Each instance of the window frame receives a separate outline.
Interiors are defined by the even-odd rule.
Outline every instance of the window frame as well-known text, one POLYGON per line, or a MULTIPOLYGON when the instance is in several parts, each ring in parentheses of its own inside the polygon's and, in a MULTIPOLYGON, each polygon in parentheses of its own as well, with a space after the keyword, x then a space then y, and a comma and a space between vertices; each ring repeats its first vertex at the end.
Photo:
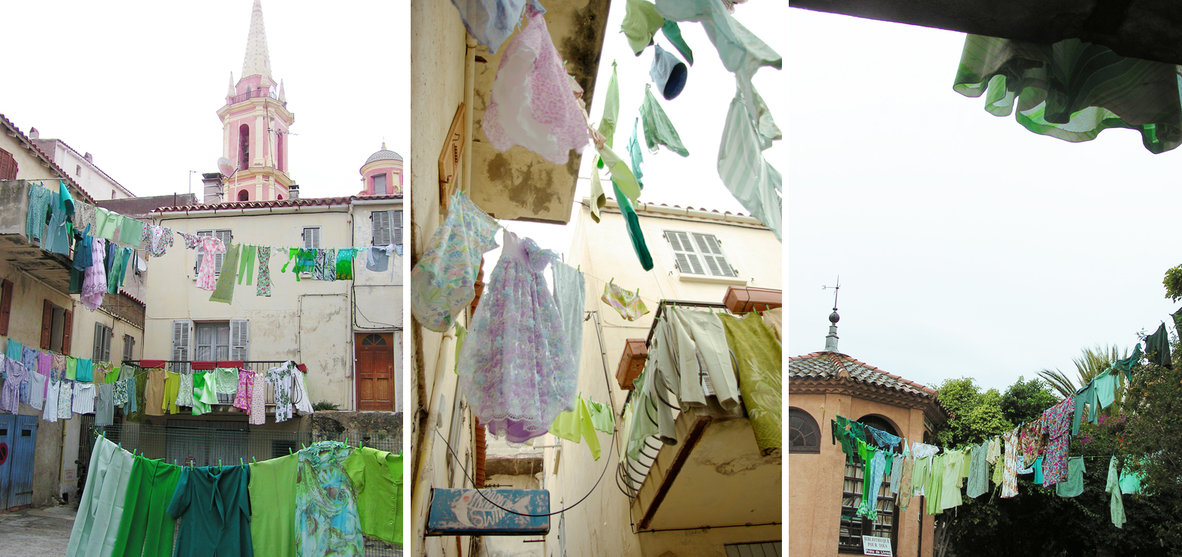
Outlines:
POLYGON ((47 299, 43 299, 43 309, 41 335, 39 347, 44 350, 49 350, 69 355, 71 350, 72 338, 73 311, 54 304, 47 299))
POLYGON ((204 322, 194 322, 192 338, 192 361, 225 361, 230 360, 231 347, 230 330, 230 321, 206 321, 204 322), (202 336, 204 331, 211 331, 209 342, 203 342, 202 336), (208 349, 208 355, 203 355, 202 349, 208 349), (219 351, 224 348, 225 352, 223 357, 219 351))
POLYGON ((794 407, 789 407, 789 454, 819 454, 821 437, 820 427, 810 413, 800 408, 794 407), (807 419, 807 421, 800 425, 811 427, 811 431, 804 431, 800 432, 800 437, 807 439, 810 435, 814 441, 812 444, 806 445, 794 444, 793 442, 798 432, 796 428, 797 424, 794 418, 807 419))
POLYGON ((125 334, 123 337, 123 349, 122 353, 123 357, 123 361, 128 361, 135 360, 134 354, 135 338, 129 334, 125 334))
POLYGON ((371 191, 373 195, 389 195, 389 187, 386 173, 380 173, 378 174, 374 174, 371 178, 371 191), (381 192, 378 191, 379 179, 381 180, 381 192))
MULTIPOLYGON (((209 229, 205 230, 197 230, 196 237, 202 237, 215 236, 222 240, 227 249, 232 241, 233 236, 232 229, 209 229)), ((225 251, 223 253, 215 254, 215 276, 219 275, 222 267, 224 263, 225 251)), ((204 255, 203 251, 198 248, 194 271, 196 276, 196 271, 200 268, 204 255)))
POLYGON ((390 211, 382 211, 374 211, 370 214, 371 226, 371 245, 376 246, 384 246, 394 244, 394 233, 393 224, 394 218, 390 211))
POLYGON ((110 362, 110 356, 111 344, 113 336, 113 327, 100 322, 95 322, 94 337, 92 343, 92 359, 95 361, 106 362, 110 362))
POLYGON ((682 275, 715 279, 738 279, 739 273, 722 248, 722 241, 714 234, 681 230, 665 229, 662 233, 674 256, 674 266, 682 275), (706 247, 713 248, 713 253, 707 253, 706 247), (702 245, 712 241, 712 246, 702 245), (720 273, 713 272, 712 268, 718 269, 720 273), (720 274, 725 270, 727 274, 720 274))
POLYGON ((321 226, 306 226, 302 228, 301 237, 304 245, 304 249, 320 249, 321 245, 321 226), (310 231, 312 237, 310 240, 310 231))

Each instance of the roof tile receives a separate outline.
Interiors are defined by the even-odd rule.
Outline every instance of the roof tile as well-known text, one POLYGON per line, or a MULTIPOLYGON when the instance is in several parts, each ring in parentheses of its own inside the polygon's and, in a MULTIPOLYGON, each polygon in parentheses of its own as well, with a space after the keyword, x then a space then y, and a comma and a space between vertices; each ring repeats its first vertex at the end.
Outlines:
POLYGON ((935 396, 936 391, 931 388, 890 373, 841 353, 821 351, 789 358, 789 378, 814 378, 821 379, 836 378, 844 370, 853 380, 862 383, 884 387, 902 392, 924 396, 935 396))

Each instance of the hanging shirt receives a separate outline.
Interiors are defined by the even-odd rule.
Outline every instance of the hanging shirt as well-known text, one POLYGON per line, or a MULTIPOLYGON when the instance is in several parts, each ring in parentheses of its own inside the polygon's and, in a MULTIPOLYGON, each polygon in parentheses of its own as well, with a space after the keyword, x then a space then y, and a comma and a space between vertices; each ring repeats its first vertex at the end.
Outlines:
POLYGON ((1119 528, 1123 528, 1123 524, 1127 521, 1125 513, 1121 491, 1119 484, 1119 477, 1116 456, 1111 457, 1106 483, 1105 492, 1110 494, 1110 517, 1113 524, 1119 528))
POLYGON ((89 414, 95 412, 96 385, 89 383, 78 382, 74 384, 73 401, 73 412, 76 414, 89 414))
POLYGON ((385 272, 388 267, 392 245, 386 246, 375 246, 368 248, 366 253, 367 257, 366 262, 366 266, 367 270, 377 272, 385 272))
POLYGON ((278 424, 291 418, 293 409, 292 398, 294 382, 291 369, 286 364, 271 368, 264 374, 265 381, 271 385, 274 393, 275 419, 278 424))
POLYGON ((266 423, 265 406, 265 397, 266 387, 265 378, 261 377, 256 374, 254 380, 254 384, 250 398, 250 408, 249 412, 248 423, 252 425, 262 425, 266 423))
POLYGON ((7 358, 4 362, 5 380, 2 387, 0 387, 0 410, 13 414, 16 414, 19 410, 19 399, 20 387, 27 379, 27 372, 25 367, 17 361, 7 358))
POLYGON ((147 253, 153 257, 161 257, 165 255, 168 248, 172 247, 174 242, 173 232, 169 228, 149 223, 147 231, 148 240, 147 253))
POLYGON ((125 505, 113 556, 172 555, 176 520, 166 512, 182 473, 182 467, 161 460, 151 459, 136 455, 134 459, 128 484, 127 500, 131 504, 125 505))
POLYGON ((646 84, 644 100, 640 108, 640 115, 647 147, 651 152, 656 152, 659 146, 663 145, 670 150, 684 157, 688 156, 688 151, 684 146, 676 129, 667 115, 651 92, 651 88, 646 84))
POLYGON ((116 544, 125 507, 127 490, 133 463, 132 455, 104 437, 98 436, 93 447, 84 488, 72 528, 66 554, 71 556, 111 555, 116 544))
POLYGON ((220 557, 253 556, 253 548, 249 526, 251 511, 248 489, 249 469, 245 466, 225 466, 221 467, 195 467, 183 468, 181 476, 167 510, 168 515, 181 520, 175 551, 176 557, 204 557, 215 555, 220 557))
POLYGON ((299 451, 296 484, 296 555, 326 555, 330 554, 363 555, 364 543, 353 485, 343 466, 350 451, 343 443, 332 441, 322 441, 299 451))
POLYGON ((291 373, 293 380, 293 388, 292 399, 295 411, 301 415, 308 415, 313 413, 314 411, 310 396, 306 388, 304 373, 300 371, 290 361, 287 365, 291 366, 291 373))
POLYGON ((266 555, 284 556, 296 554, 296 487, 298 463, 298 455, 290 454, 284 456, 250 464, 249 493, 252 512, 250 527, 254 553, 261 556, 266 555))
POLYGON ((42 420, 49 422, 54 422, 58 421, 59 400, 60 394, 61 382, 50 381, 47 387, 44 408, 42 416, 42 420))
POLYGON ((216 268, 215 255, 225 253, 226 247, 220 238, 213 236, 200 237, 199 244, 199 248, 202 253, 202 259, 198 271, 196 283, 198 288, 210 291, 214 290, 216 284, 215 279, 216 268))
POLYGON ((192 371, 193 385, 193 396, 192 415, 202 415, 211 412, 211 405, 219 403, 216 391, 216 381, 213 373, 192 371))
POLYGON ((360 518, 361 530, 366 535, 400 546, 403 540, 402 533, 402 456, 368 447, 362 447, 354 450, 344 461, 344 466, 356 493, 358 513, 360 518))
POLYGON ((1019 435, 1018 428, 1005 433, 1003 437, 1004 441, 1004 465, 1002 480, 1002 488, 1000 497, 1005 498, 1013 497, 1018 494, 1017 487, 1017 470, 1019 457, 1018 452, 1018 443, 1019 435))
POLYGON ((143 222, 123 215, 120 221, 120 237, 119 242, 133 248, 138 248, 143 242, 143 238, 145 230, 145 226, 143 222))
POLYGON ((30 243, 34 241, 43 242, 54 196, 53 192, 41 186, 31 185, 28 191, 28 208, 26 216, 26 237, 30 243))
POLYGON ((186 249, 197 249, 200 245, 200 241, 201 237, 196 235, 186 233, 177 231, 176 233, 180 235, 185 245, 186 249))
POLYGON ((239 370, 236 368, 222 368, 218 367, 212 372, 218 404, 233 404, 239 382, 239 370))
POLYGON ((105 383, 96 386, 95 411, 95 427, 101 427, 108 426, 113 424, 114 405, 113 390, 115 385, 105 383))

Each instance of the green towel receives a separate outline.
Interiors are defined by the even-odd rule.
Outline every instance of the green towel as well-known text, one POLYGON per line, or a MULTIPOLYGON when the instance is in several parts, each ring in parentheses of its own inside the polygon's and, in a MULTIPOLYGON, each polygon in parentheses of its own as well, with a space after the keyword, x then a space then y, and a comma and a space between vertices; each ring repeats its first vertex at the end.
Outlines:
POLYGON ((232 300, 238 267, 238 263, 240 252, 240 244, 231 244, 227 250, 220 273, 216 283, 215 288, 209 299, 212 302, 219 302, 229 304, 232 300))
POLYGON ((718 315, 725 329, 727 342, 738 367, 739 389, 755 434, 756 441, 762 453, 766 455, 782 450, 782 349, 773 332, 755 311, 740 318, 725 314, 718 315))

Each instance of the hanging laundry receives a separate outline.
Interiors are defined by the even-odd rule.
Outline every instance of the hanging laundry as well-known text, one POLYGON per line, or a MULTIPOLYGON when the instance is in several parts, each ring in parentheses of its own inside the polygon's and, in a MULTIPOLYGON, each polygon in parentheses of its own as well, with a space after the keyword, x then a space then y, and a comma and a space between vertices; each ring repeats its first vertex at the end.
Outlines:
POLYGON ((782 308, 774 308, 760 313, 764 321, 773 331, 777 339, 782 341, 782 308))
POLYGON ((1075 405, 1074 397, 1067 397, 1043 412, 1042 425, 1048 440, 1044 452, 1043 468, 1042 472, 1044 479, 1042 484, 1049 487, 1067 479, 1067 458, 1070 426, 1075 405))
POLYGON ((87 230, 95 226, 96 206, 80 201, 76 201, 74 204, 75 211, 72 219, 72 230, 76 236, 78 230, 87 230))
MULTIPOLYGON (((755 312, 751 312, 738 319, 725 313, 718 316, 725 330, 727 343, 735 359, 739 377, 738 385, 761 452, 765 455, 776 454, 782 449, 782 414, 783 400, 781 358, 781 346, 770 329, 755 312)), ((724 392, 717 380, 714 387, 720 394, 720 401, 724 392)))
POLYGON ((76 384, 72 381, 60 381, 57 416, 59 420, 68 420, 72 418, 73 410, 73 386, 76 384))
POLYGON ((291 248, 288 252, 288 260, 281 268, 280 273, 287 272, 288 265, 295 263, 291 272, 295 274, 297 282, 301 280, 299 276, 303 273, 307 273, 311 274, 314 270, 317 251, 312 249, 291 248))
POLYGON ((105 240, 101 238, 92 238, 92 265, 85 270, 85 275, 81 293, 81 303, 90 310, 95 310, 102 304, 104 296, 107 292, 107 277, 104 267, 100 262, 104 260, 106 252, 105 240))
POLYGON ((344 467, 354 487, 361 529, 364 534, 399 546, 403 543, 402 511, 403 473, 401 455, 366 447, 361 447, 352 451, 344 462, 344 467))
POLYGON ((176 231, 182 238, 184 242, 186 249, 196 249, 200 246, 201 242, 201 237, 196 235, 184 233, 185 232, 176 231))
POLYGON ((183 406, 191 408, 194 404, 193 372, 183 372, 179 374, 179 383, 175 403, 178 407, 183 406))
POLYGON ((128 384, 126 379, 118 379, 113 384, 113 405, 116 406, 125 408, 128 404, 129 399, 128 384))
POLYGON ((877 506, 878 492, 883 479, 886 463, 886 456, 885 451, 880 451, 873 448, 867 448, 866 452, 872 455, 868 460, 868 464, 864 475, 862 499, 855 513, 858 516, 864 517, 871 521, 877 519, 877 506))
POLYGON ((1150 363, 1156 364, 1168 368, 1172 367, 1169 344, 1169 339, 1167 331, 1163 322, 1153 334, 1145 338, 1146 351, 1146 355, 1150 363))
POLYGON ((168 248, 172 247, 174 242, 173 233, 171 229, 161 226, 153 224, 149 224, 147 228, 147 253, 153 257, 161 257, 165 255, 168 248))
POLYGON ((1127 521, 1125 513, 1121 491, 1118 480, 1119 476, 1118 471, 1117 460, 1114 455, 1110 460, 1108 473, 1106 481, 1105 492, 1110 494, 1110 515, 1112 523, 1119 528, 1123 528, 1123 524, 1127 521))
POLYGON ((782 240, 782 178, 780 173, 770 165, 762 153, 763 147, 760 143, 760 135, 752 123, 755 119, 748 108, 741 90, 736 90, 736 94, 732 101, 726 118, 719 151, 717 168, 723 183, 737 200, 761 222, 773 230, 777 238, 782 240))
POLYGON ((280 423, 292 417, 293 413, 292 397, 294 384, 294 379, 292 375, 292 368, 284 364, 270 369, 264 374, 265 381, 272 386, 274 397, 274 411, 276 423, 280 423))
POLYGON ((988 466, 986 462, 986 455, 989 449, 989 442, 986 441, 979 445, 974 445, 971 452, 969 474, 965 495, 970 498, 976 498, 988 491, 988 466))
POLYGON ((562 322, 565 339, 572 352, 572 358, 577 366, 580 359, 585 312, 585 295, 586 291, 583 272, 556 260, 551 267, 554 278, 554 297, 562 322))
POLYGON ((296 555, 364 555, 364 541, 353 484, 344 468, 344 463, 349 454, 349 449, 343 443, 332 441, 322 441, 299 451, 296 481, 296 555))
POLYGON ((100 207, 96 207, 96 213, 94 231, 94 236, 102 238, 109 242, 114 240, 119 225, 120 215, 100 207))
POLYGON ((254 372, 246 369, 240 369, 238 375, 238 383, 232 405, 234 407, 249 412, 250 408, 250 403, 253 392, 254 378, 254 372))
POLYGON ((72 223, 74 211, 74 202, 64 181, 59 181, 59 191, 53 194, 51 200, 52 213, 50 218, 48 230, 42 247, 47 251, 64 255, 69 255, 70 245, 73 230, 72 223))
POLYGON ((110 246, 111 260, 111 266, 108 270, 107 275, 107 294, 118 294, 120 287, 124 281, 127 269, 127 264, 131 255, 133 250, 131 248, 115 246, 114 244, 107 244, 110 246))
POLYGON ((782 67, 782 57, 737 21, 732 14, 727 11, 722 2, 714 0, 656 0, 656 10, 665 19, 679 21, 697 21, 701 23, 708 37, 715 46, 722 61, 727 70, 735 73, 738 78, 747 84, 743 89, 749 89, 751 78, 760 67, 769 66, 778 69, 782 67))
POLYGON ((253 279, 257 246, 253 245, 240 245, 240 252, 239 263, 237 271, 237 284, 242 285, 244 279, 246 285, 251 285, 253 279))
POLYGON ((1018 494, 1017 485, 1018 450, 1019 430, 1015 429, 1004 434, 1004 463, 1002 487, 1000 497, 1005 498, 1013 497, 1018 494))
POLYGON ((330 280, 328 273, 329 264, 327 258, 327 250, 323 249, 315 249, 314 264, 312 271, 312 280, 330 280))
POLYGON ((51 380, 48 384, 45 399, 44 409, 42 415, 42 420, 49 422, 57 422, 59 417, 60 394, 61 382, 51 380))
POLYGON ((344 248, 337 251, 335 262, 336 278, 339 280, 354 280, 353 261, 357 254, 357 249, 353 248, 344 248))
POLYGON ((285 364, 290 366, 293 380, 293 385, 292 400, 295 412, 301 415, 311 415, 314 411, 310 396, 306 388, 305 383, 304 373, 297 368, 292 361, 285 364))
POLYGON ((479 44, 487 46, 490 54, 495 54, 502 44, 513 32, 521 18, 527 3, 533 8, 544 13, 542 6, 535 0, 475 0, 452 0, 468 32, 479 44))
POLYGON ((127 488, 133 466, 133 456, 100 434, 93 445, 85 484, 71 532, 66 553, 67 556, 112 555, 121 526, 126 500, 127 488))
POLYGON ((625 7, 625 13, 621 28, 633 52, 637 56, 652 43, 655 32, 662 27, 665 21, 653 3, 646 0, 627 0, 625 7))
POLYGON ((1132 354, 1127 358, 1114 362, 1112 366, 1125 372, 1126 378, 1128 381, 1132 381, 1131 369, 1138 364, 1142 355, 1141 344, 1139 343, 1135 345, 1135 346, 1132 354))
POLYGON ((635 392, 640 394, 635 398, 634 418, 628 433, 627 456, 635 461, 639 456, 640 450, 646 446, 645 440, 654 436, 659 442, 669 445, 677 443, 676 431, 670 406, 661 398, 669 388, 665 383, 663 376, 646 364, 645 369, 634 381, 635 392))
POLYGON ((234 287, 237 280, 237 274, 239 266, 239 256, 241 248, 241 244, 231 244, 225 254, 222 267, 218 276, 209 301, 230 304, 233 298, 234 287))
POLYGON ((137 455, 133 459, 125 503, 113 556, 172 555, 176 520, 166 512, 182 473, 182 467, 156 459, 150 459, 137 455))
POLYGON ((215 467, 183 467, 176 489, 166 510, 173 518, 181 519, 174 556, 179 557, 203 557, 213 555, 231 557, 253 555, 249 524, 251 512, 248 490, 249 469, 245 466, 233 466, 215 467))
POLYGON ((676 129, 667 115, 651 92, 651 87, 646 85, 644 99, 639 110, 647 147, 655 153, 660 145, 664 145, 670 150, 684 157, 688 155, 688 151, 684 146, 676 129))
POLYGON ((530 238, 521 239, 507 230, 502 254, 474 315, 458 366, 460 388, 474 413, 493 435, 503 435, 511 442, 521 442, 545 434, 557 414, 573 407, 578 369, 564 335, 561 318, 541 272, 557 258, 553 252, 539 248, 530 238))
POLYGON ((258 279, 256 289, 256 296, 271 297, 272 284, 269 261, 272 249, 268 246, 258 246, 257 253, 259 266, 258 273, 258 279))
POLYGON ((95 410, 96 386, 92 383, 77 382, 74 386, 73 393, 72 409, 75 414, 93 414, 95 410))
POLYGON ((692 51, 683 38, 679 27, 676 21, 666 20, 661 28, 662 32, 670 42, 674 46, 687 62, 691 67, 694 61, 692 51))
POLYGON ((687 78, 687 66, 673 55, 656 44, 653 59, 649 74, 653 82, 658 85, 663 97, 667 100, 672 100, 677 97, 684 88, 687 78))
POLYGON ((580 151, 588 140, 586 116, 580 108, 560 56, 555 48, 541 12, 530 8, 527 13, 525 26, 511 41, 501 59, 482 121, 483 129, 490 145, 498 151, 505 151, 515 144, 535 152, 554 164, 566 164, 571 150, 580 151))
POLYGON ((163 416, 165 386, 167 373, 164 369, 157 368, 147 370, 144 413, 151 416, 163 416))
POLYGON ((93 372, 93 360, 88 358, 77 358, 76 380, 80 382, 93 382, 94 375, 93 372))
POLYGON ((165 371, 165 376, 161 407, 162 412, 170 414, 176 414, 180 412, 179 407, 176 402, 179 397, 180 390, 181 374, 170 371, 165 371))
POLYGON ((367 249, 366 269, 370 271, 379 272, 384 272, 387 270, 393 245, 384 246, 373 246, 367 249))
POLYGON ((634 127, 627 145, 627 151, 629 155, 631 163, 631 170, 642 188, 644 183, 642 182, 643 174, 640 166, 643 161, 643 156, 638 142, 637 129, 638 119, 634 119, 634 127))
POLYGON ((191 411, 192 415, 202 415, 212 412, 211 405, 218 403, 218 398, 216 392, 216 383, 214 375, 209 372, 198 372, 196 371, 192 373, 193 381, 193 403, 191 411))
POLYGON ((606 304, 613 308, 625 319, 629 321, 633 321, 650 312, 639 296, 638 290, 634 292, 626 290, 614 284, 614 280, 606 284, 601 300, 606 304))
POLYGON ((26 225, 25 234, 27 239, 30 243, 34 241, 44 243, 45 233, 53 203, 53 192, 41 186, 31 185, 28 191, 28 210, 26 216, 26 225))
POLYGON ((594 460, 599 460, 601 453, 601 445, 597 435, 589 403, 580 395, 576 400, 573 410, 559 413, 549 428, 549 433, 577 444, 585 440, 589 447, 594 460))
POLYGON ((254 554, 259 556, 272 555, 296 555, 296 494, 298 455, 290 454, 284 456, 250 464, 248 491, 252 510, 250 528, 254 554))
POLYGON ((114 407, 113 391, 114 385, 105 383, 96 386, 95 415, 95 426, 98 427, 113 425, 114 407))
POLYGON ((1144 148, 1157 155, 1182 144, 1182 107, 1179 103, 1176 65, 1122 56, 1105 46, 1071 38, 1048 44, 1043 44, 969 34, 966 38, 954 82, 953 90, 968 97, 986 96, 985 110, 995 116, 1007 116, 1013 111, 1019 124, 1032 132, 1071 142, 1090 141, 1107 128, 1126 128, 1140 132, 1144 148))
POLYGON ((1134 495, 1143 493, 1142 481, 1144 477, 1143 473, 1130 471, 1127 467, 1122 470, 1118 481, 1122 494, 1127 495, 1134 495))
POLYGON ((215 280, 215 255, 226 253, 226 247, 220 238, 213 236, 205 236, 200 238, 199 243, 199 248, 202 254, 201 262, 197 275, 196 284, 198 288, 206 290, 213 291, 216 285, 215 280))
POLYGON ((499 226, 493 219, 481 210, 462 193, 457 193, 451 198, 448 216, 432 236, 426 250, 412 271, 411 282, 411 309, 414 316, 425 328, 442 333, 450 328, 456 315, 470 304, 475 295, 474 286, 479 271, 482 254, 497 246, 494 235, 499 226))
POLYGON ((653 360, 653 367, 665 376, 665 383, 671 386, 680 403, 687 405, 705 406, 707 395, 716 396, 719 403, 724 409, 735 409, 740 402, 739 387, 730 356, 731 351, 723 324, 715 314, 705 311, 683 310, 667 304, 662 317, 655 327, 649 358, 653 360))
POLYGON ((1056 493, 1059 497, 1069 498, 1078 496, 1083 492, 1084 486, 1084 478, 1085 466, 1083 457, 1070 457, 1067 462, 1067 476, 1066 480, 1055 485, 1056 493))
POLYGON ((20 387, 27 379, 27 372, 24 366, 17 361, 7 358, 4 362, 5 380, 0 388, 0 410, 13 414, 17 414, 19 410, 20 387))
POLYGON ((252 425, 265 425, 265 396, 266 388, 265 375, 255 374, 253 390, 250 394, 250 406, 248 419, 248 423, 252 425))
MULTIPOLYGON (((616 63, 613 59, 612 66, 612 73, 606 93, 604 108, 600 123, 596 131, 598 135, 594 139, 603 143, 608 148, 613 146, 615 130, 618 118, 619 102, 616 63)), ((592 177, 590 199, 590 213, 593 220, 598 223, 600 221, 599 212, 606 204, 606 198, 598 172, 592 169, 592 177)), ((596 156, 596 168, 603 168, 605 164, 601 156, 596 156)))
POLYGON ((133 248, 139 248, 143 242, 144 238, 145 226, 143 222, 123 215, 120 220, 120 232, 119 243, 124 244, 133 248))
POLYGON ((212 373, 214 381, 217 404, 226 405, 232 405, 236 395, 239 382, 239 369, 230 367, 217 367, 212 373))

